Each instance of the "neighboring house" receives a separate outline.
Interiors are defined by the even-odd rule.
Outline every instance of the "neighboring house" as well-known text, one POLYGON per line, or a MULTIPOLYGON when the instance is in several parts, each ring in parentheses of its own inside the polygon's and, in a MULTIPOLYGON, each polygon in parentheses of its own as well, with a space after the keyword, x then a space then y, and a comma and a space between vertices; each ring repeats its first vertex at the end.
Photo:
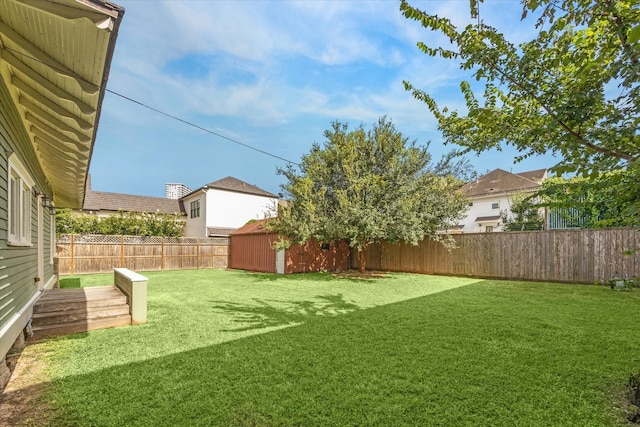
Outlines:
POLYGON ((91 182, 90 177, 87 180, 86 194, 82 210, 82 212, 97 215, 101 217, 110 216, 121 212, 152 213, 158 213, 176 215, 184 215, 184 211, 179 200, 174 199, 116 193, 106 192, 100 192, 91 190, 91 182))
POLYGON ((200 188, 181 198, 187 216, 184 237, 226 237, 233 231, 246 224, 251 219, 262 219, 268 216, 269 212, 274 212, 278 202, 278 196, 235 178, 227 177, 216 181, 212 182, 200 188))
POLYGON ((0 324, 0 389, 8 380, 8 371, 4 359, 13 343, 21 339, 32 315, 33 306, 45 288, 53 287, 57 280, 53 267, 55 244, 53 207, 82 208, 85 194, 85 185, 117 32, 125 10, 107 1, 90 0, 23 1, 0 0, 0 166, 0 324))
POLYGON ((547 169, 542 169, 519 173, 512 173, 500 169, 496 169, 461 187, 461 192, 470 199, 469 206, 465 216, 454 231, 466 233, 471 232, 483 232, 502 231, 501 217, 502 213, 511 214, 511 204, 514 196, 533 192, 539 190, 543 181, 547 176, 547 169))

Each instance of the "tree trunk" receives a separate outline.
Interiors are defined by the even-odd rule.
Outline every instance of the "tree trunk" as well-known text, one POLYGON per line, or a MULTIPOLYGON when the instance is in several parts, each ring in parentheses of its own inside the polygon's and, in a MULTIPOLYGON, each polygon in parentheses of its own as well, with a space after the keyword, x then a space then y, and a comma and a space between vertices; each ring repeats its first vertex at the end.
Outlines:
POLYGON ((363 248, 362 248, 358 250, 359 260, 359 271, 360 273, 364 273, 365 272, 366 262, 365 253, 363 248))

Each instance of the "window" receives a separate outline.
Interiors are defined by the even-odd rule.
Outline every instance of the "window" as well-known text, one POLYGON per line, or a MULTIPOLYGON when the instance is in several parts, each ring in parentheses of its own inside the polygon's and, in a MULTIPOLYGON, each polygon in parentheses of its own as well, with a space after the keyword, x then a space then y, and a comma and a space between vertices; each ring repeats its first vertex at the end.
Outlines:
POLYGON ((486 232, 492 232, 494 231, 494 227, 492 226, 486 226, 485 229, 486 232))
POLYGON ((474 206, 473 205, 473 202, 469 202, 468 205, 470 207, 474 206))
POLYGON ((29 175, 26 169, 14 154, 10 154, 8 162, 8 244, 16 246, 31 246, 31 190, 34 184, 29 175))
POLYGON ((492 209, 499 209, 499 203, 492 203, 492 209))
POLYGON ((190 217, 192 218, 199 217, 200 215, 200 199, 193 201, 190 204, 190 217))

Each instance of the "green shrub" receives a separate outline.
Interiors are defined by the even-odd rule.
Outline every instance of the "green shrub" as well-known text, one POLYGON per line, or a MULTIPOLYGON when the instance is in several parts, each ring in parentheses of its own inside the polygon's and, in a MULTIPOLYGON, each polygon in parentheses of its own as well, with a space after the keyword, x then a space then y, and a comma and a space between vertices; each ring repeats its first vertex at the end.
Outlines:
POLYGON ((114 235, 156 236, 175 237, 182 237, 184 229, 184 223, 180 215, 159 213, 140 213, 119 211, 116 215, 105 217, 76 213, 68 209, 59 209, 56 215, 56 234, 91 234, 114 235))

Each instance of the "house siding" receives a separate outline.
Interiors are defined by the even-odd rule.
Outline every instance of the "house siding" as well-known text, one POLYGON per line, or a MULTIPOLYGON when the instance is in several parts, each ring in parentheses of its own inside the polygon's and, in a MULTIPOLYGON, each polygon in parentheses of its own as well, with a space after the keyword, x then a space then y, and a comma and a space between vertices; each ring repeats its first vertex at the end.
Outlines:
MULTIPOLYGON (((8 172, 7 168, 9 154, 14 153, 29 171, 31 177, 40 192, 49 193, 47 184, 30 141, 22 124, 19 114, 4 82, 0 78, 0 359, 5 355, 31 316, 31 304, 39 292, 38 285, 34 278, 38 276, 38 207, 39 199, 32 197, 30 214, 31 222, 31 246, 11 246, 7 245, 8 231, 8 172)), ((41 278, 42 284, 53 282, 53 267, 50 262, 48 238, 51 234, 48 210, 44 210, 42 223, 44 243, 44 277, 41 278)))
POLYGON ((277 199, 263 196, 221 190, 209 189, 207 193, 206 203, 207 207, 206 211, 207 225, 216 227, 239 228, 251 220, 263 219, 270 206, 276 206, 277 199))
POLYGON ((184 233, 184 237, 207 237, 207 222, 206 224, 207 207, 205 202, 206 198, 205 193, 199 191, 193 195, 184 199, 183 200, 184 207, 186 214, 184 233), (200 216, 195 218, 191 218, 190 204, 194 201, 200 199, 200 216))
POLYGON ((277 205, 277 198, 275 198, 232 191, 213 189, 209 189, 205 191, 197 191, 182 199, 186 215, 184 237, 207 237, 207 227, 235 229, 240 228, 252 219, 263 219, 270 208, 277 205), (190 218, 190 203, 200 198, 200 217, 190 218))
POLYGON ((463 232, 482 232, 486 231, 486 225, 495 226, 494 231, 501 231, 502 229, 501 220, 480 222, 476 222, 477 217, 499 216, 504 212, 510 212, 511 204, 511 199, 506 195, 500 196, 479 197, 472 199, 473 205, 468 208, 465 219, 460 223, 464 224, 463 232), (492 206, 494 203, 498 203, 498 209, 493 209, 492 206), (496 225, 500 222, 500 226, 496 225))

